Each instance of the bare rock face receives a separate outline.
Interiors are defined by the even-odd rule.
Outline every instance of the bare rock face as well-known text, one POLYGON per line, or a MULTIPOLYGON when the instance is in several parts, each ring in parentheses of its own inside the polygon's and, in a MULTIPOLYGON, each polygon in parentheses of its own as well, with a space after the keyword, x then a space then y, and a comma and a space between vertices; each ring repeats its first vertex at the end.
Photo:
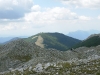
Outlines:
MULTIPOLYGON (((33 43, 29 43, 23 40, 24 39, 18 39, 20 40, 13 41, 6 44, 2 46, 0 46, 0 75, 6 75, 10 74, 10 75, 15 73, 15 75, 17 75, 17 73, 25 74, 30 75, 30 74, 35 75, 43 75, 47 74, 48 75, 53 73, 54 75, 58 74, 59 75, 64 75, 74 73, 75 71, 79 71, 75 74, 78 75, 82 75, 80 74, 86 75, 88 75, 92 70, 96 70, 94 71, 93 71, 93 75, 94 75, 99 72, 98 69, 100 69, 100 45, 99 45, 95 47, 91 47, 89 48, 85 47, 81 47, 76 49, 65 51, 61 51, 54 49, 48 49, 42 48, 38 46, 33 43), (90 68, 87 67, 91 66, 90 67, 90 68), (86 71, 86 74, 85 73, 86 71)), ((39 45, 40 43, 40 46, 43 40, 40 35, 38 38, 39 45)))

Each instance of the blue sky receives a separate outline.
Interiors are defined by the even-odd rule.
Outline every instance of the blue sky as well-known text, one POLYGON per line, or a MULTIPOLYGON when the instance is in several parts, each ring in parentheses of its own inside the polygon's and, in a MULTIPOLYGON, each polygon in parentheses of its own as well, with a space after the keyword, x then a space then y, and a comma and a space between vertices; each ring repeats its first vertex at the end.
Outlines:
POLYGON ((79 30, 89 31, 90 30, 100 30, 100 0, 0 0, 0 36, 29 36, 42 32, 58 32, 66 34, 70 32, 76 31, 79 30))

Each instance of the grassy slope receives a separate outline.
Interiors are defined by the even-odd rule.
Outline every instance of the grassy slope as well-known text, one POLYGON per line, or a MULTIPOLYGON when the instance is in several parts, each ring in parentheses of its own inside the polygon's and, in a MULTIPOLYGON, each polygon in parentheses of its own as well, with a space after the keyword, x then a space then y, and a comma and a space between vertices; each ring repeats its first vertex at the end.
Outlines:
POLYGON ((65 50, 69 48, 63 44, 62 43, 58 41, 58 38, 53 36, 48 33, 43 34, 41 35, 44 39, 44 43, 47 49, 48 48, 54 48, 60 50, 65 50))
POLYGON ((28 38, 24 38, 24 39, 26 42, 35 43, 37 41, 38 37, 37 37, 33 39, 32 38, 36 35, 29 37, 28 38))
POLYGON ((81 46, 89 47, 96 46, 100 45, 100 37, 99 36, 95 36, 90 38, 86 40, 84 40, 84 41, 80 43, 75 46, 74 47, 74 48, 83 47, 81 46))
POLYGON ((66 50, 71 47, 80 42, 81 41, 73 38, 60 33, 40 33, 38 34, 37 34, 28 38, 25 39, 26 43, 27 42, 35 43, 37 41, 38 37, 37 37, 33 39, 32 38, 36 36, 39 36, 40 35, 44 40, 43 44, 45 45, 45 48, 53 48, 58 50, 62 50, 62 51, 66 50))
POLYGON ((65 34, 57 33, 41 33, 43 34, 39 34, 44 38, 44 43, 46 46, 46 48, 54 48, 60 50, 66 50, 74 45, 79 42, 81 41, 76 39, 75 39, 68 36, 63 35, 65 34))

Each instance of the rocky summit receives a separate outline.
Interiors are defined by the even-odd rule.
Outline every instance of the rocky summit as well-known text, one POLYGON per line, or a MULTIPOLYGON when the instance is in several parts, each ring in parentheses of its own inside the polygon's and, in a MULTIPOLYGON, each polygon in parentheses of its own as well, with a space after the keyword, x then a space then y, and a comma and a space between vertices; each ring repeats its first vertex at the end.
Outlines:
POLYGON ((37 40, 36 42, 30 41, 30 39, 19 39, 10 41, 3 45, 0 45, 0 75, 100 75, 100 45, 92 47, 81 47, 74 49, 70 49, 66 51, 63 51, 51 48, 45 48, 42 42, 43 42, 42 36, 38 35, 40 36, 35 36, 31 38, 37 40))

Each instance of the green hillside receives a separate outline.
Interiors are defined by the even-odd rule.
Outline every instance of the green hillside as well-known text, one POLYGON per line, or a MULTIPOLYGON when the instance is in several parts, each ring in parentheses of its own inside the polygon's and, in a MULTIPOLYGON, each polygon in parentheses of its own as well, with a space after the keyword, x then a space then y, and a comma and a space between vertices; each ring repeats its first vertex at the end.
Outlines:
POLYGON ((97 34, 97 36, 93 36, 83 41, 75 46, 74 48, 83 47, 81 46, 89 47, 96 46, 100 45, 100 38, 97 34))
POLYGON ((28 42, 30 42, 35 43, 37 40, 39 35, 40 36, 43 38, 43 43, 45 48, 53 48, 59 50, 64 50, 62 51, 66 50, 71 47, 77 44, 77 43, 82 42, 80 40, 76 39, 73 38, 60 33, 39 33, 39 34, 32 36, 26 39, 24 39, 28 42))
POLYGON ((33 37, 37 35, 32 36, 27 38, 25 38, 23 39, 27 42, 34 43, 37 41, 38 37, 34 37, 36 38, 33 37))

